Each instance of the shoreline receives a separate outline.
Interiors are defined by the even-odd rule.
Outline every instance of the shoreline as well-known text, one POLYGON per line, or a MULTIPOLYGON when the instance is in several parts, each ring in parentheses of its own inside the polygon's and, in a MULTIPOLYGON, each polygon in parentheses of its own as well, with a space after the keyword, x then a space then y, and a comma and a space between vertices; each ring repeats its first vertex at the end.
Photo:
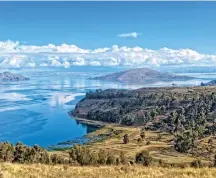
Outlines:
POLYGON ((89 119, 81 118, 77 117, 72 115, 71 112, 68 112, 68 114, 70 118, 75 120, 79 122, 80 123, 88 125, 93 127, 100 128, 106 125, 106 123, 101 121, 87 120, 89 119))
MULTIPOLYGON (((72 147, 73 144, 83 144, 90 143, 97 137, 89 137, 89 133, 88 133, 84 135, 83 136, 76 139, 66 141, 58 143, 54 145, 48 146, 49 151, 63 151, 67 150, 67 149, 72 147)), ((93 127, 96 129, 93 132, 106 126, 109 124, 101 121, 94 121, 82 118, 75 117, 68 112, 69 117, 72 119, 73 119, 79 123, 84 124, 91 127, 93 127)), ((91 131, 90 133, 92 133, 91 131)))
MULTIPOLYGON (((89 143, 92 141, 90 140, 89 140, 82 142, 84 139, 89 139, 88 134, 90 133, 88 133, 86 134, 81 137, 79 137, 75 139, 62 142, 56 143, 58 144, 48 146, 47 149, 49 149, 51 151, 57 151, 61 150, 61 151, 66 149, 71 148, 71 144, 82 144, 89 143)), ((73 119, 79 123, 84 124, 91 127, 94 127, 96 131, 97 130, 100 129, 105 126, 109 124, 101 121, 98 121, 90 120, 86 119, 77 117, 72 115, 71 112, 68 112, 69 117, 72 119, 73 119)), ((93 132, 95 132, 94 130, 93 132)))

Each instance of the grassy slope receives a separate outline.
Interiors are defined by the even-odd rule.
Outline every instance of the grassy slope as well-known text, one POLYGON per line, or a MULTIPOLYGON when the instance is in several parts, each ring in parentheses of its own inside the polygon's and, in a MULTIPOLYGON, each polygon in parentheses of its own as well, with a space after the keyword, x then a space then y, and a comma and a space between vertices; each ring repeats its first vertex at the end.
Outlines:
POLYGON ((75 167, 64 165, 58 165, 54 166, 46 165, 36 165, 38 164, 30 165, 12 164, 6 163, 2 163, 0 166, 1 171, 0 176, 1 178, 1 173, 4 178, 143 178, 185 178, 216 178, 216 168, 202 168, 198 169, 188 168, 183 169, 179 168, 171 168, 145 167, 137 166, 133 167, 125 166, 113 166, 91 167, 75 167))
MULTIPOLYGON (((106 149, 111 150, 117 153, 118 152, 122 151, 126 153, 126 156, 132 160, 134 160, 135 155, 142 150, 149 150, 151 155, 156 159, 161 159, 163 162, 173 164, 182 164, 189 163, 194 160, 198 158, 204 163, 208 164, 212 162, 215 148, 216 149, 216 136, 207 136, 203 139, 199 139, 197 142, 198 147, 194 151, 195 155, 183 154, 175 151, 172 146, 171 143, 173 136, 167 133, 147 132, 147 141, 151 141, 151 145, 146 145, 145 143, 139 144, 137 142, 137 138, 139 138, 140 128, 128 127, 119 127, 115 125, 109 125, 89 135, 90 136, 96 136, 100 134, 104 134, 109 133, 111 129, 119 130, 123 130, 124 132, 117 136, 108 137, 106 140, 89 145, 93 150, 98 149, 106 149), (122 138, 125 133, 128 133, 130 136, 130 144, 122 144, 122 138), (158 134, 162 134, 162 139, 157 141, 158 134), (208 140, 212 137, 213 143, 208 144, 208 140), (211 151, 209 151, 209 146, 212 146, 211 151)), ((186 96, 188 102, 191 102, 192 98, 196 98, 197 94, 210 94, 215 92, 216 86, 210 87, 183 87, 171 88, 173 87, 165 88, 143 88, 133 91, 122 91, 123 93, 125 92, 129 102, 130 103, 137 93, 141 95, 147 95, 153 93, 161 95, 163 92, 167 96, 173 95, 178 98, 178 101, 182 101, 181 104, 186 105, 184 101, 184 97, 186 96)), ((94 99, 87 99, 81 102, 77 110, 81 110, 82 115, 88 112, 82 109, 86 109, 85 103, 91 100, 90 104, 95 103, 95 107, 100 104, 101 99, 105 103, 104 108, 101 106, 101 113, 106 108, 113 108, 110 104, 110 99, 105 98, 110 94, 114 93, 119 90, 107 90, 102 92, 102 94, 96 94, 98 95, 102 95, 101 97, 94 99)), ((134 111, 144 108, 146 110, 150 107, 140 106, 134 107, 134 111)), ((112 99, 116 102, 114 95, 112 99)), ((156 105, 153 102, 151 107, 156 105)), ((208 117, 206 118, 211 117, 212 112, 208 117)), ((170 109, 167 113, 171 112, 170 109)), ((122 99, 121 97, 116 99, 122 99)), ((133 108, 133 105, 129 106, 133 108)), ((86 108, 90 108, 90 106, 86 108)), ((179 105, 175 106, 178 107, 179 105)), ((130 112, 133 113, 133 111, 130 112)))
MULTIPOLYGON (((161 159, 164 164, 170 164, 179 166, 184 165, 190 165, 191 162, 197 159, 201 159, 202 163, 208 165, 212 163, 213 153, 211 157, 207 156, 201 156, 209 151, 204 148, 207 144, 209 137, 206 138, 199 141, 198 152, 200 150, 199 157, 190 154, 180 153, 174 150, 171 143, 173 136, 167 133, 163 133, 154 131, 146 131, 146 137, 144 141, 140 143, 137 142, 137 140, 140 136, 140 127, 125 127, 119 126, 112 124, 110 124, 87 135, 87 137, 96 137, 100 135, 104 135, 104 139, 95 142, 85 146, 89 147, 93 151, 101 149, 108 150, 116 154, 114 155, 119 155, 122 150, 128 159, 134 161, 135 155, 143 150, 148 150, 155 161, 161 159), (123 135, 127 133, 129 136, 130 142, 127 144, 123 144, 123 135), (109 134, 116 130, 122 130, 122 133, 118 135, 113 134, 110 136, 105 136, 109 134), (146 145, 147 141, 150 141, 150 145, 146 145), (161 135, 161 137, 158 141, 158 135, 161 135)), ((63 155, 68 156, 68 150, 63 151, 57 151, 51 152, 63 155)), ((212 145, 216 145, 216 141, 214 138, 212 145)))
MULTIPOLYGON (((151 167, 145 167, 137 165, 133 166, 97 166, 93 167, 89 166, 83 167, 79 166, 61 165, 43 165, 37 164, 29 165, 5 163, 0 163, 0 178, 17 178, 74 178, 112 178, 116 177, 121 178, 142 178, 140 177, 150 178, 212 178, 216 177, 216 168, 202 168, 198 169, 192 168, 183 168, 165 167, 157 167, 154 165, 151 167)), ((129 160, 134 160, 135 154, 143 150, 148 150, 154 159, 161 159, 165 163, 173 164, 189 165, 191 161, 195 160, 197 157, 187 154, 182 154, 175 151, 172 147, 171 140, 173 139, 172 135, 165 133, 161 133, 150 131, 146 131, 146 138, 144 142, 140 143, 136 142, 140 134, 140 127, 125 127, 114 125, 108 125, 87 135, 89 137, 94 137, 100 135, 109 135, 116 130, 122 130, 122 133, 118 135, 113 134, 110 136, 106 136, 103 140, 87 145, 92 150, 104 149, 109 150, 117 154, 123 151, 129 160), (129 134, 130 142, 127 144, 122 144, 122 138, 125 133, 129 134), (146 145, 147 140, 151 142, 150 145, 146 145), (158 140, 159 133, 163 137, 158 140)), ((63 151, 58 151, 50 152, 50 154, 55 153, 68 157, 68 150, 63 151)), ((211 162, 209 158, 199 157, 202 161, 202 162, 207 164, 211 162)), ((207 141, 207 139, 200 141, 199 147, 204 147, 207 141)), ((215 140, 213 144, 216 144, 215 140)))
MULTIPOLYGON (((103 128, 96 131, 88 135, 90 137, 97 136, 97 135, 109 133, 112 130, 123 130, 123 132, 119 135, 113 135, 99 142, 94 143, 89 145, 89 146, 92 150, 103 149, 110 150, 118 155, 122 150, 128 158, 132 160, 134 160, 136 153, 138 153, 143 150, 148 150, 154 159, 156 160, 160 159, 165 163, 182 165, 189 164, 194 160, 198 158, 202 160, 202 162, 207 164, 211 162, 211 160, 207 158, 200 156, 201 157, 196 157, 189 154, 183 154, 176 151, 173 148, 171 141, 173 138, 173 136, 167 133, 163 133, 150 131, 146 131, 146 137, 144 142, 140 143, 137 142, 137 140, 140 136, 140 129, 138 126, 137 128, 133 127, 123 127, 111 125, 108 125, 103 128), (125 133, 129 134, 130 142, 127 144, 123 144, 122 140, 123 136, 125 133), (145 145, 147 141, 151 141, 149 145, 145 145), (161 135, 161 137, 158 141, 158 135, 161 135)), ((206 140, 201 140, 199 145, 200 149, 203 148, 206 143, 208 139, 206 137, 206 140)), ((215 140, 213 144, 216 144, 215 140)))

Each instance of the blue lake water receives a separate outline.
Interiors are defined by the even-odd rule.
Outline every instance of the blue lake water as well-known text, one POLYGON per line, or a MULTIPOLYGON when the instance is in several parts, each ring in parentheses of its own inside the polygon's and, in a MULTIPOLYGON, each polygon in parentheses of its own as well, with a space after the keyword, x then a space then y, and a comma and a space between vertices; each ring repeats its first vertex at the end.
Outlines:
MULTIPOLYGON (((132 89, 149 86, 171 86, 172 82, 143 85, 131 85, 109 82, 96 81, 87 79, 90 77, 101 75, 126 69, 124 68, 117 68, 111 67, 107 68, 99 67, 74 67, 69 69, 33 69, 11 70, 10 71, 22 74, 30 78, 30 81, 16 82, 4 82, 0 83, 0 141, 5 141, 7 140, 13 143, 20 141, 28 145, 38 144, 43 147, 57 144, 57 143, 75 139, 81 137, 87 133, 91 128, 83 124, 79 124, 73 119, 69 117, 67 113, 73 109, 78 101, 84 97, 86 92, 90 90, 113 88, 123 88, 132 89)), ((208 74, 192 73, 188 73, 188 75, 195 76, 201 76, 202 78, 206 78, 206 81, 215 78, 215 73, 208 74)), ((176 82, 176 84, 183 85, 198 85, 205 79, 196 79, 196 80, 185 82, 176 82)))

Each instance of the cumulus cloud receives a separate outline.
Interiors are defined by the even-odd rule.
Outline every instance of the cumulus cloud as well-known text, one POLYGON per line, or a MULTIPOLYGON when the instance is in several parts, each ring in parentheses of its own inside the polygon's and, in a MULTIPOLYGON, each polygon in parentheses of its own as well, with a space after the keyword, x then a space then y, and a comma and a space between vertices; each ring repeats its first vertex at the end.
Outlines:
POLYGON ((33 67, 61 67, 68 68, 72 66, 81 66, 85 65, 94 66, 144 66, 149 65, 149 66, 172 65, 182 65, 180 64, 189 65, 193 64, 198 65, 216 65, 216 55, 206 54, 201 54, 191 49, 171 49, 166 47, 156 50, 147 49, 139 46, 131 47, 114 45, 110 47, 99 48, 95 49, 83 49, 75 45, 66 44, 62 44, 58 46, 53 44, 44 45, 38 46, 21 44, 18 42, 9 41, 0 41, 0 68, 10 68, 33 67))
POLYGON ((141 33, 133 32, 131 33, 123 33, 118 35, 118 37, 122 37, 126 38, 129 37, 136 38, 141 35, 141 33))

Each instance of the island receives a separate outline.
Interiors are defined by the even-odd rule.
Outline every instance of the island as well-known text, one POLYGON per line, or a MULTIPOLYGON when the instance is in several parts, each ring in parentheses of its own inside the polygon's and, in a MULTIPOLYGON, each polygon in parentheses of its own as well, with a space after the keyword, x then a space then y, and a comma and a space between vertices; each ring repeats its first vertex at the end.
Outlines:
POLYGON ((194 77, 179 75, 174 74, 165 72, 161 72, 154 70, 146 68, 135 68, 137 69, 125 70, 127 71, 118 72, 110 74, 103 76, 96 77, 92 78, 89 79, 93 80, 101 80, 106 81, 121 82, 133 84, 136 83, 154 83, 158 82, 177 81, 183 81, 195 79, 194 77))
POLYGON ((0 81, 22 81, 29 80, 29 78, 27 77, 25 77, 19 74, 15 74, 10 72, 2 72, 4 73, 0 73, 0 81))
POLYGON ((216 80, 212 80, 212 81, 205 83, 204 84, 202 81, 201 86, 216 86, 216 80))

